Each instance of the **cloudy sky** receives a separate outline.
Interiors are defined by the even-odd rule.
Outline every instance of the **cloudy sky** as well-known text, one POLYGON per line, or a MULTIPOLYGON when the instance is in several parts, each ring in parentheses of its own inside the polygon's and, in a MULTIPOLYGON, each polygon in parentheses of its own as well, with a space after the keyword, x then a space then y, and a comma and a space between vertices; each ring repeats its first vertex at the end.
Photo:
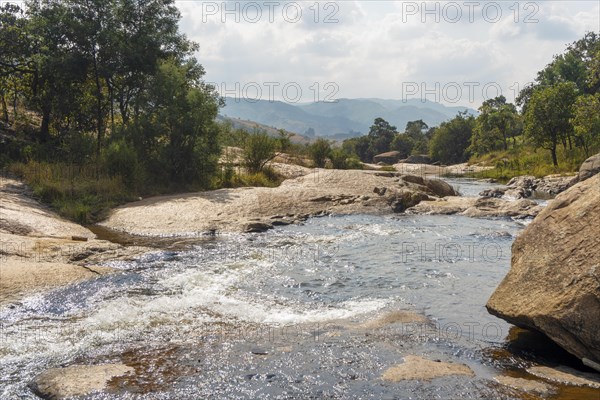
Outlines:
POLYGON ((451 105, 478 107, 483 98, 495 97, 499 91, 512 101, 516 92, 568 44, 582 37, 586 31, 600 31, 600 2, 596 1, 478 1, 434 2, 384 1, 200 1, 181 0, 176 2, 182 13, 181 29, 192 39, 201 45, 197 57, 207 70, 206 80, 217 84, 222 95, 236 95, 251 98, 286 100, 290 102, 374 97, 394 99, 425 98, 451 105))

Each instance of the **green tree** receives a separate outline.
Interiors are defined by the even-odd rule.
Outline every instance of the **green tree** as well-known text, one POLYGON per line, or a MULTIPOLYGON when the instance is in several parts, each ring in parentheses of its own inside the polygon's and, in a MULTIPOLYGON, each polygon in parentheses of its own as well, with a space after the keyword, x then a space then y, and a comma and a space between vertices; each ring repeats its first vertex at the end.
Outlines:
POLYGON ((219 153, 218 136, 220 129, 215 120, 221 102, 214 88, 201 81, 205 71, 193 59, 181 64, 175 60, 160 62, 156 75, 149 82, 147 90, 138 100, 137 104, 139 115, 135 120, 134 144, 144 153, 141 159, 151 160, 153 172, 159 175, 161 170, 167 171, 167 178, 177 183, 196 182, 206 183, 209 176, 215 171, 219 153))
POLYGON ((423 120, 409 121, 406 126, 405 133, 412 141, 413 145, 412 146, 411 152, 419 154, 427 153, 428 149, 428 140, 425 136, 425 132, 430 128, 428 126, 423 120))
POLYGON ((569 45, 564 53, 554 57, 553 61, 546 66, 543 70, 539 71, 534 83, 523 88, 516 100, 517 105, 521 106, 524 114, 527 110, 528 104, 535 90, 565 82, 571 82, 575 84, 580 93, 592 94, 597 93, 600 89, 600 79, 597 79, 600 73, 597 66, 600 49, 600 34, 593 32, 587 32, 584 37, 576 41, 569 45))
POLYGON ((394 138, 390 146, 390 150, 396 151, 400 152, 400 157, 405 158, 409 156, 412 152, 414 145, 413 140, 405 134, 398 134, 394 136, 394 138))
POLYGON ((276 154, 277 143, 275 139, 271 138, 265 131, 256 130, 251 134, 249 135, 245 143, 244 148, 243 159, 244 165, 250 173, 256 173, 261 172, 268 162, 274 158, 276 154))
POLYGON ((590 154, 590 148, 598 146, 600 139, 600 92, 593 95, 583 95, 578 97, 575 102, 573 112, 573 117, 571 121, 574 127, 576 144, 584 149, 587 158, 590 154))
POLYGON ((395 135, 398 133, 396 127, 391 125, 386 121, 382 118, 376 118, 373 124, 370 128, 368 135, 370 142, 371 151, 374 155, 385 152, 389 151, 390 145, 395 135))
POLYGON ((475 126, 475 118, 466 112, 461 112, 451 120, 443 123, 435 131, 429 145, 431 157, 445 164, 450 164, 459 163, 467 161, 470 155, 468 148, 470 144, 473 130, 475 126))
POLYGON ((320 138, 310 145, 308 150, 311 158, 313 160, 315 167, 324 168, 326 164, 327 159, 331 152, 331 145, 326 139, 320 138))
POLYGON ((507 103, 504 96, 500 96, 493 99, 486 100, 479 109, 480 115, 476 118, 476 122, 471 142, 470 152, 477 154, 484 154, 494 150, 502 149, 507 150, 509 138, 515 138, 520 132, 519 116, 515 106, 511 103, 507 103))
POLYGON ((8 3, 0 7, 0 47, 3 51, 0 51, 0 105, 2 108, 2 119, 5 123, 9 123, 9 109, 8 102, 12 103, 13 120, 17 118, 17 105, 19 97, 27 91, 26 80, 33 71, 33 64, 31 50, 31 39, 28 32, 27 21, 23 15, 23 10, 15 4, 8 3))
POLYGON ((533 93, 529 102, 524 118, 524 125, 525 133, 532 141, 536 145, 550 151, 554 166, 558 166, 556 150, 559 142, 572 134, 573 128, 570 122, 573 116, 573 105, 577 96, 577 90, 576 85, 571 82, 563 82, 552 86, 536 89, 533 93))

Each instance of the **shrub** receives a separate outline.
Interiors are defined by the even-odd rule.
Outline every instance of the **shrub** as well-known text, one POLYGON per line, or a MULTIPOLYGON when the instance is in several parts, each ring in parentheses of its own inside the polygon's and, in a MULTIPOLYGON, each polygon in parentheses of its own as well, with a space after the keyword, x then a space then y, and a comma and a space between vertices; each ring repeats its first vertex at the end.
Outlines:
POLYGON ((266 164, 275 157, 276 142, 273 138, 269 137, 267 133, 263 131, 255 131, 253 134, 249 135, 245 142, 243 156, 243 162, 245 166, 250 174, 255 174, 262 171, 266 164))
POLYGON ((329 142, 322 138, 318 138, 314 143, 309 146, 309 154, 315 166, 319 168, 324 168, 326 164, 327 159, 331 152, 331 147, 329 142))
POLYGON ((333 168, 336 169, 347 169, 348 167, 347 159, 349 155, 341 148, 336 148, 332 150, 331 151, 329 155, 329 156, 331 160, 333 168))
POLYGON ((111 177, 121 176, 125 184, 131 187, 137 188, 142 180, 142 169, 138 161, 137 153, 133 147, 123 140, 119 140, 112 143, 103 151, 102 158, 104 168, 111 177))

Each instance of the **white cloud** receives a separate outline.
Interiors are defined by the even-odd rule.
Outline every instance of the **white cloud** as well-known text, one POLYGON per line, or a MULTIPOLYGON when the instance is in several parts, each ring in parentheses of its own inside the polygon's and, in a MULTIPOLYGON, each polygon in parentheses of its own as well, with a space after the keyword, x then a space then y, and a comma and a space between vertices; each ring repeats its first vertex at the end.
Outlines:
MULTIPOLYGON (((243 7, 249 2, 239 2, 237 19, 234 15, 220 13, 221 2, 179 1, 178 5, 183 13, 181 28, 191 38, 200 43, 199 60, 207 70, 207 80, 226 83, 230 88, 237 82, 278 82, 282 85, 295 81, 303 88, 304 100, 312 100, 311 86, 318 82, 321 89, 326 82, 336 82, 339 87, 338 97, 368 97, 399 98, 403 82, 435 83, 478 82, 481 86, 496 81, 510 100, 514 97, 514 83, 521 87, 535 77, 537 71, 551 61, 553 55, 564 51, 565 45, 578 39, 588 30, 600 31, 600 9, 597 2, 520 2, 516 8, 513 2, 500 2, 502 17, 494 22, 497 10, 488 7, 483 14, 485 2, 473 10, 473 22, 469 21, 469 11, 463 4, 461 18, 455 22, 456 10, 448 7, 449 2, 427 2, 428 9, 440 9, 439 22, 435 22, 435 15, 422 13, 421 2, 414 3, 395 1, 284 2, 270 10, 267 2, 255 2, 262 10, 262 19, 255 23, 247 22, 257 17, 253 7, 245 15, 243 7), (294 22, 296 4, 302 8, 302 17, 294 22), (538 22, 525 24, 525 17, 538 22)), ((481 93, 476 91, 477 98, 471 105, 467 96, 459 102, 476 108, 482 100, 481 93)), ((235 9, 236 2, 229 1, 228 8, 235 9)))

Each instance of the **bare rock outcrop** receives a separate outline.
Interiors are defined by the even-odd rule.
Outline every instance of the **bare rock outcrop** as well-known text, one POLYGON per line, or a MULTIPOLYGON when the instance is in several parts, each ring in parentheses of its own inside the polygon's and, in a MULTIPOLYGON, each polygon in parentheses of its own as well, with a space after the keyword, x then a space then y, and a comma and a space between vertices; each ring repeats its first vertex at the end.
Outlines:
POLYGON ((542 211, 514 242, 512 249, 512 262, 511 269, 489 300, 486 306, 489 312, 518 326, 542 332, 562 347, 589 365, 600 363, 600 272, 600 174, 577 184, 559 195, 542 211))
POLYGON ((122 246, 102 240, 98 240, 93 232, 77 224, 64 220, 32 197, 30 189, 24 183, 8 178, 0 178, 0 307, 43 289, 50 289, 60 286, 114 272, 112 268, 97 266, 98 261, 133 255, 133 252, 141 253, 146 250, 139 248, 125 250, 122 246))
POLYGON ((478 194, 483 197, 510 199, 545 198, 552 198, 564 191, 576 183, 576 179, 572 176, 550 175, 539 179, 532 176, 519 176, 512 179, 507 183, 505 187, 499 187, 488 189, 478 194))
POLYGON ((330 214, 375 214, 393 212, 402 212, 423 200, 457 194, 452 186, 441 180, 405 175, 397 172, 315 169, 309 174, 286 180, 279 187, 273 188, 258 187, 229 189, 151 198, 116 208, 102 225, 112 229, 132 234, 152 236, 171 235, 193 235, 204 232, 226 231, 231 232, 261 232, 273 226, 301 221, 310 216, 330 214))
POLYGON ((592 156, 585 160, 582 164, 580 168, 577 177, 577 181, 581 182, 599 173, 600 173, 600 153, 592 156))
POLYGON ((424 201, 408 209, 406 212, 410 214, 427 214, 452 215, 454 214, 480 218, 501 217, 507 217, 522 218, 535 217, 543 208, 533 201, 525 199, 510 201, 504 199, 480 197, 481 198, 450 196, 440 199, 436 199, 424 201))

